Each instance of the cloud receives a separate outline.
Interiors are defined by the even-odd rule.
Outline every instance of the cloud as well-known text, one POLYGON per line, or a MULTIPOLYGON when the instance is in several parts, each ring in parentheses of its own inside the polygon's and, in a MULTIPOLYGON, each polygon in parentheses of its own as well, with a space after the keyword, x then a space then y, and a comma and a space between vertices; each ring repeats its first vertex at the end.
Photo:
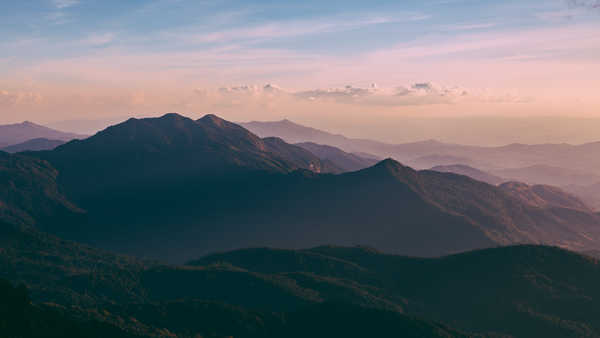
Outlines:
POLYGON ((223 87, 216 90, 198 88, 194 92, 205 99, 227 102, 240 105, 249 100, 256 102, 285 102, 291 104, 302 102, 316 104, 334 104, 353 105, 365 107, 394 107, 445 104, 450 104, 467 101, 478 102, 493 102, 497 103, 508 102, 528 102, 527 99, 516 94, 502 93, 494 95, 490 90, 472 90, 459 86, 446 86, 429 82, 419 82, 412 84, 386 88, 381 88, 374 83, 366 87, 357 87, 349 85, 338 88, 314 89, 298 91, 286 90, 280 87, 270 84, 262 86, 252 85, 246 85, 230 87, 223 87))
POLYGON ((68 8, 79 4, 79 0, 53 0, 53 3, 55 7, 59 9, 68 8))
POLYGON ((572 7, 582 7, 590 9, 600 9, 600 0, 567 0, 568 5, 572 7))
POLYGON ((32 92, 16 92, 12 91, 0 90, 0 107, 12 107, 18 105, 32 104, 39 103, 42 98, 40 94, 32 92))

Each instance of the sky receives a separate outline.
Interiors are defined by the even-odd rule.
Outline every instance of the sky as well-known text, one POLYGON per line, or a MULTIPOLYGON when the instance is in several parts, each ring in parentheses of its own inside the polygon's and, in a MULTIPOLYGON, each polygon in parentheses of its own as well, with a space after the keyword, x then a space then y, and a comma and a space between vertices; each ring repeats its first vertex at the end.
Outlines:
MULTIPOLYGON (((567 119, 600 119, 600 0, 507 0, 336 1, 162 0, 36 0, 20 1, 0 0, 0 124, 28 120, 44 123, 71 120, 87 120, 159 115, 168 112, 179 112, 193 117, 212 112, 234 121, 288 119, 352 133, 356 136, 376 136, 384 125, 386 140, 399 139, 392 128, 409 119, 516 119, 537 117, 567 119)), ((438 135, 423 135, 424 140, 438 135)))

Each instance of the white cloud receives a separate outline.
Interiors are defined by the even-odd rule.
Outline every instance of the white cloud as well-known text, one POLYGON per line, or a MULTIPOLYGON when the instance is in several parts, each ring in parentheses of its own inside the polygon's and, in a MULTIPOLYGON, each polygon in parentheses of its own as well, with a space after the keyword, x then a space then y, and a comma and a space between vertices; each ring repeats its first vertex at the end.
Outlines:
POLYGON ((61 9, 71 7, 76 5, 79 4, 79 0, 53 0, 52 2, 56 8, 61 9))
POLYGON ((266 101, 278 101, 285 100, 289 103, 310 102, 314 104, 323 103, 331 104, 356 105, 366 107, 374 107, 378 106, 395 107, 440 104, 450 104, 467 101, 478 102, 493 102, 497 103, 508 102, 514 103, 519 102, 528 102, 528 99, 513 93, 498 93, 485 89, 477 89, 473 90, 458 86, 448 86, 427 82, 417 82, 412 84, 381 88, 374 83, 366 87, 357 87, 349 85, 338 88, 314 89, 298 91, 286 90, 274 85, 268 84, 263 86, 253 85, 246 85, 230 87, 223 87, 215 90, 202 88, 195 89, 195 93, 206 99, 222 100, 239 104, 248 100, 255 102, 266 101))

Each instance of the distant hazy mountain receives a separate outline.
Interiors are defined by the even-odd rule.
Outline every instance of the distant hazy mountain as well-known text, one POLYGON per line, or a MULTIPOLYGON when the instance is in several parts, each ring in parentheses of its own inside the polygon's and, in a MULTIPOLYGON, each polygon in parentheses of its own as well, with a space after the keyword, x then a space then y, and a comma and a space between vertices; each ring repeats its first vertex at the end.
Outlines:
MULTIPOLYGON (((390 144, 369 140, 347 138, 341 135, 336 135, 312 128, 302 126, 287 120, 271 122, 251 122, 241 124, 246 128, 262 137, 271 136, 280 137, 290 143, 309 142, 334 146, 348 152, 366 152, 383 158, 390 157, 407 164, 419 164, 423 157, 434 156, 441 158, 445 156, 467 159, 476 162, 478 167, 485 169, 512 168, 517 168, 541 165, 563 168, 600 175, 600 157, 593 155, 600 153, 600 142, 590 143, 580 145, 558 144, 542 144, 536 145, 514 144, 496 147, 469 146, 443 143, 433 140, 402 144, 390 144)), ((445 163, 424 163, 429 167, 445 163)), ((459 162, 457 164, 471 164, 459 162)), ((551 184, 557 185, 559 183, 553 182, 551 184)))
POLYGON ((139 256, 181 261, 204 253, 251 246, 267 246, 299 248, 329 243, 344 245, 362 244, 398 254, 431 256, 510 243, 550 243, 578 249, 598 248, 599 216, 584 210, 558 211, 552 206, 538 207, 522 201, 493 186, 459 175, 429 171, 415 171, 392 160, 386 160, 361 171, 338 175, 320 175, 315 168, 327 168, 323 163, 306 161, 306 151, 276 139, 264 140, 238 126, 211 115, 194 121, 175 114, 154 119, 130 120, 82 141, 73 141, 50 151, 27 154, 48 160, 60 171, 58 180, 70 198, 86 211, 85 222, 78 225, 58 222, 47 230, 64 237, 139 256))
POLYGON ((67 142, 66 141, 58 140, 51 140, 44 138, 37 138, 33 139, 17 144, 13 145, 0 149, 2 151, 10 153, 14 153, 26 151, 30 151, 51 150, 67 142))
MULTIPOLYGON (((497 170, 493 171, 494 174, 513 180, 524 182, 531 184, 542 184, 558 186, 579 185, 589 185, 600 182, 600 176, 575 170, 562 167, 556 167, 545 165, 536 165, 523 168, 513 168, 497 170)), ((569 165, 566 161, 564 165, 569 165)))
POLYGON ((67 141, 80 138, 84 138, 86 136, 62 132, 29 122, 24 122, 19 124, 4 125, 0 125, 0 147, 5 147, 22 143, 37 138, 45 138, 51 140, 56 140, 67 141))
POLYGON ((335 161, 330 161, 328 158, 319 156, 304 147, 297 145, 291 145, 279 138, 273 137, 263 138, 267 150, 283 158, 296 166, 296 168, 301 168, 308 169, 315 172, 322 173, 339 173, 347 170, 342 167, 338 166, 335 161))
POLYGON ((512 196, 519 199, 524 202, 539 207, 546 207, 550 206, 562 208, 578 209, 579 210, 590 211, 589 207, 578 198, 556 187, 544 185, 536 185, 530 186, 524 183, 516 182, 507 182, 500 185, 500 188, 512 196))
POLYGON ((444 172, 448 172, 462 175, 467 176, 479 181, 488 183, 492 185, 497 185, 501 183, 507 181, 500 177, 490 174, 478 169, 466 165, 456 164, 454 165, 450 165, 436 166, 430 169, 434 171, 444 172))
POLYGON ((426 169, 437 166, 467 165, 473 165, 473 161, 467 158, 448 155, 426 155, 409 161, 407 164, 416 169, 426 169))
POLYGON ((366 168, 374 165, 379 161, 372 158, 374 156, 364 155, 368 157, 363 157, 359 155, 345 152, 338 148, 326 145, 321 145, 310 142, 296 143, 296 145, 309 151, 319 157, 320 159, 331 162, 338 167, 343 169, 343 171, 354 171, 366 168))

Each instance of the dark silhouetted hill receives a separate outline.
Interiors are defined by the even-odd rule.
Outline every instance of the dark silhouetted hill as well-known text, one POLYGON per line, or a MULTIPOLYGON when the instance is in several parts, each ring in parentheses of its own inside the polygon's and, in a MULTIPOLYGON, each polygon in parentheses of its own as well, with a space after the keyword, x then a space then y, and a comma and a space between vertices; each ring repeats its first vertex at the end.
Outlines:
MULTIPOLYGON (((334 247, 327 246, 308 250, 293 251, 262 249, 245 250, 208 256, 192 264, 208 264, 212 262, 230 263, 247 269, 290 276, 313 275, 351 285, 400 305, 407 312, 427 318, 435 318, 456 327, 473 332, 494 332, 500 336, 505 335, 522 337, 539 336, 557 337, 572 336, 598 336, 600 327, 600 322, 595 314, 594 305, 600 295, 595 284, 600 276, 600 268, 597 260, 557 248, 538 246, 518 246, 483 250, 434 259, 425 259, 386 255, 371 249, 334 247)), ((299 285, 310 285, 304 282, 299 285)))

